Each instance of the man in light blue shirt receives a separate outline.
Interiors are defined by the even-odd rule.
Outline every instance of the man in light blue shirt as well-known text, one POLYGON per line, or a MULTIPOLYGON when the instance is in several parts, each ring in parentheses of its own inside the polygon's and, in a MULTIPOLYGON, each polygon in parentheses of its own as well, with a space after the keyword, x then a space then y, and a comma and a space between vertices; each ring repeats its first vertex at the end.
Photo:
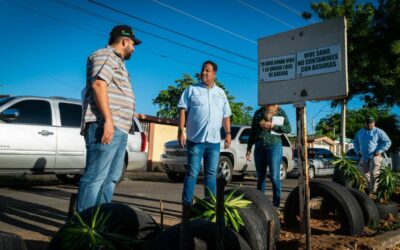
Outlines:
POLYGON ((225 144, 225 148, 229 147, 231 143, 230 119, 231 111, 228 100, 224 91, 215 84, 215 80, 217 69, 217 65, 211 61, 207 61, 203 63, 201 73, 201 82, 190 86, 183 92, 178 103, 179 113, 179 120, 178 137, 179 143, 183 148, 186 143, 187 149, 187 167, 184 180, 184 184, 182 196, 182 218, 180 238, 180 249, 188 249, 187 228, 189 221, 189 212, 192 201, 194 190, 201 167, 201 162, 203 159, 204 167, 204 191, 206 198, 209 191, 215 195, 216 193, 216 183, 217 169, 219 164, 220 146, 220 130, 223 124, 226 133, 225 144), (184 131, 185 123, 187 136, 184 131))
POLYGON ((214 83, 217 70, 217 65, 211 61, 207 61, 202 64, 201 78, 201 82, 190 86, 182 93, 178 105, 180 114, 179 121, 178 139, 182 148, 186 143, 188 155, 187 168, 184 181, 182 200, 183 205, 191 206, 192 198, 198 175, 201 168, 201 161, 204 160, 204 191, 206 196, 208 196, 207 187, 215 196, 216 192, 216 176, 219 159, 220 149, 220 130, 223 124, 226 132, 225 147, 229 147, 231 142, 230 127, 230 121, 231 111, 228 100, 224 91, 214 83), (186 136, 183 130, 186 123, 186 136))
POLYGON ((357 154, 361 157, 359 164, 359 169, 365 176, 369 185, 369 189, 370 193, 375 193, 377 189, 377 184, 376 180, 379 175, 383 158, 381 154, 388 150, 391 145, 391 141, 385 132, 379 128, 375 127, 375 119, 370 116, 365 119, 365 127, 358 131, 354 140, 354 149, 357 154))

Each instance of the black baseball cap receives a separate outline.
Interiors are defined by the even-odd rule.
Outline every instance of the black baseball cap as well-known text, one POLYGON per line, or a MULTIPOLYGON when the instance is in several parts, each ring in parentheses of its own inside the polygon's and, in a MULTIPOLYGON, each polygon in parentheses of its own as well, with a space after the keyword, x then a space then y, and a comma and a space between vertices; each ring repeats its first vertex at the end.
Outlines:
POLYGON ((134 41, 135 45, 138 45, 143 42, 136 38, 133 30, 130 26, 126 25, 118 25, 114 27, 110 33, 110 37, 124 36, 127 37, 131 38, 134 41))
POLYGON ((372 116, 366 116, 365 121, 365 123, 371 123, 375 122, 375 118, 372 116))

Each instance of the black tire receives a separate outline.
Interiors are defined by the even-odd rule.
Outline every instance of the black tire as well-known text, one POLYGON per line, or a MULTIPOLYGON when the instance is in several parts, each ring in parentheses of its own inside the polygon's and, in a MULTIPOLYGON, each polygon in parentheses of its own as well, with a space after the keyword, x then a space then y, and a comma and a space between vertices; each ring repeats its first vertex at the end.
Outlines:
MULTIPOLYGON (((138 208, 132 208, 127 205, 120 203, 108 203, 100 205, 100 213, 105 214, 105 215, 111 212, 111 214, 105 225, 108 230, 134 239, 143 240, 149 240, 162 231, 161 229, 151 216, 138 208)), ((63 229, 62 227, 53 238, 49 245, 48 250, 61 249, 64 239, 60 234, 63 229)), ((81 215, 82 219, 88 223, 90 222, 97 208, 98 207, 92 207, 82 212, 81 215)), ((78 220, 76 216, 75 216, 70 219, 77 222, 78 220)))
POLYGON ((345 187, 350 188, 352 187, 352 183, 348 180, 347 179, 344 174, 343 171, 336 167, 334 168, 334 172, 332 176, 332 181, 341 185, 345 187))
POLYGON ((8 233, 0 232, 0 250, 26 250, 27 248, 23 239, 19 236, 14 234, 8 233))
POLYGON ((389 214, 390 214, 395 218, 397 218, 398 212, 398 207, 397 203, 391 202, 386 204, 379 203, 375 203, 377 208, 379 212, 379 218, 385 220, 389 218, 389 214))
POLYGON ((283 160, 281 160, 280 169, 280 179, 281 181, 285 179, 286 179, 287 175, 287 165, 285 161, 283 160))
POLYGON ((370 199, 368 195, 354 188, 348 188, 348 189, 356 199, 362 210, 363 211, 365 226, 371 227, 372 226, 377 226, 379 223, 379 212, 377 207, 374 202, 370 199))
POLYGON ((185 173, 169 172, 167 172, 167 175, 170 180, 176 183, 179 183, 183 181, 184 179, 185 173))
MULTIPOLYGON (((335 209, 340 218, 341 226, 339 230, 339 234, 346 235, 358 235, 362 233, 364 228, 364 222, 363 213, 361 208, 357 201, 350 192, 344 187, 336 183, 330 181, 316 180, 310 180, 310 199, 317 197, 321 197, 329 203, 331 207, 335 209)), ((299 227, 299 187, 295 187, 289 195, 286 201, 284 209, 284 220, 287 227, 299 227)))
POLYGON ((239 181, 237 182, 243 181, 246 175, 247 174, 239 174, 237 175, 233 175, 232 177, 232 181, 239 181))
POLYGON ((262 216, 258 210, 254 207, 247 207, 249 208, 239 209, 239 212, 243 220, 244 225, 240 227, 239 233, 247 242, 252 249, 263 250, 267 250, 268 246, 268 224, 261 220, 260 219, 262 216))
POLYGON ((233 172, 233 165, 231 160, 229 157, 222 155, 221 155, 219 159, 219 167, 218 172, 219 174, 221 170, 222 171, 224 175, 227 182, 228 184, 232 180, 233 172))
MULTIPOLYGON (((216 249, 216 236, 217 224, 206 221, 200 220, 196 220, 194 221, 190 221, 188 228, 188 238, 190 238, 190 246, 188 250, 194 249, 199 250, 205 250, 216 249)), ((174 250, 179 249, 180 232, 181 228, 181 224, 180 223, 176 225, 169 228, 163 232, 154 237, 151 241, 149 241, 145 248, 147 250, 157 250, 161 249, 166 250, 174 250)), ((224 248, 231 250, 250 250, 251 248, 243 238, 238 234, 231 229, 225 228, 224 233, 224 248)))
MULTIPOLYGON (((275 242, 278 242, 280 236, 280 232, 281 228, 279 217, 273 204, 267 197, 267 196, 260 191, 254 188, 238 188, 235 194, 237 195, 244 194, 243 198, 252 201, 252 204, 249 205, 250 208, 255 208, 259 213, 256 215, 260 215, 259 219, 263 224, 267 225, 270 220, 274 220, 274 236, 275 242)), ((225 193, 227 194, 232 190, 226 190, 225 193)))
POLYGON ((78 184, 80 179, 82 175, 80 174, 56 174, 57 179, 62 183, 65 184, 77 185, 78 184))
POLYGON ((309 179, 313 179, 315 176, 315 170, 314 166, 310 165, 309 168, 309 179))

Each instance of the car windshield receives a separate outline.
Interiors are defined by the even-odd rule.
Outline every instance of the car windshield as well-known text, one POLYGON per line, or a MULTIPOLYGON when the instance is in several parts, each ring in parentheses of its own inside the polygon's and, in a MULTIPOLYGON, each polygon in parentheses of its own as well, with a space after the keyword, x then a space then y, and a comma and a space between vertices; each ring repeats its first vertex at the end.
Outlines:
MULTIPOLYGON (((231 127, 231 135, 232 139, 235 139, 236 135, 237 137, 238 132, 240 129, 240 127, 231 127)), ((226 136, 225 131, 226 130, 222 127, 220 131, 221 135, 221 140, 224 140, 226 136)))
POLYGON ((4 104, 5 103, 9 102, 11 100, 15 98, 13 97, 8 97, 6 98, 0 98, 0 106, 4 104))

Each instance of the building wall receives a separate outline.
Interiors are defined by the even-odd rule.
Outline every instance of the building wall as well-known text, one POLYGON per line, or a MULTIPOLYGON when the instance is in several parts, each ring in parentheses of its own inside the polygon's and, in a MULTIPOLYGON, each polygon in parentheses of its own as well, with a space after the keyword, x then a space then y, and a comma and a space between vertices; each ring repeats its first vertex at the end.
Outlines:
POLYGON ((164 144, 168 141, 177 140, 177 136, 178 128, 176 125, 156 124, 151 124, 151 135, 149 139, 149 163, 151 167, 149 165, 148 171, 161 171, 162 169, 160 162, 160 157, 164 150, 164 144))

